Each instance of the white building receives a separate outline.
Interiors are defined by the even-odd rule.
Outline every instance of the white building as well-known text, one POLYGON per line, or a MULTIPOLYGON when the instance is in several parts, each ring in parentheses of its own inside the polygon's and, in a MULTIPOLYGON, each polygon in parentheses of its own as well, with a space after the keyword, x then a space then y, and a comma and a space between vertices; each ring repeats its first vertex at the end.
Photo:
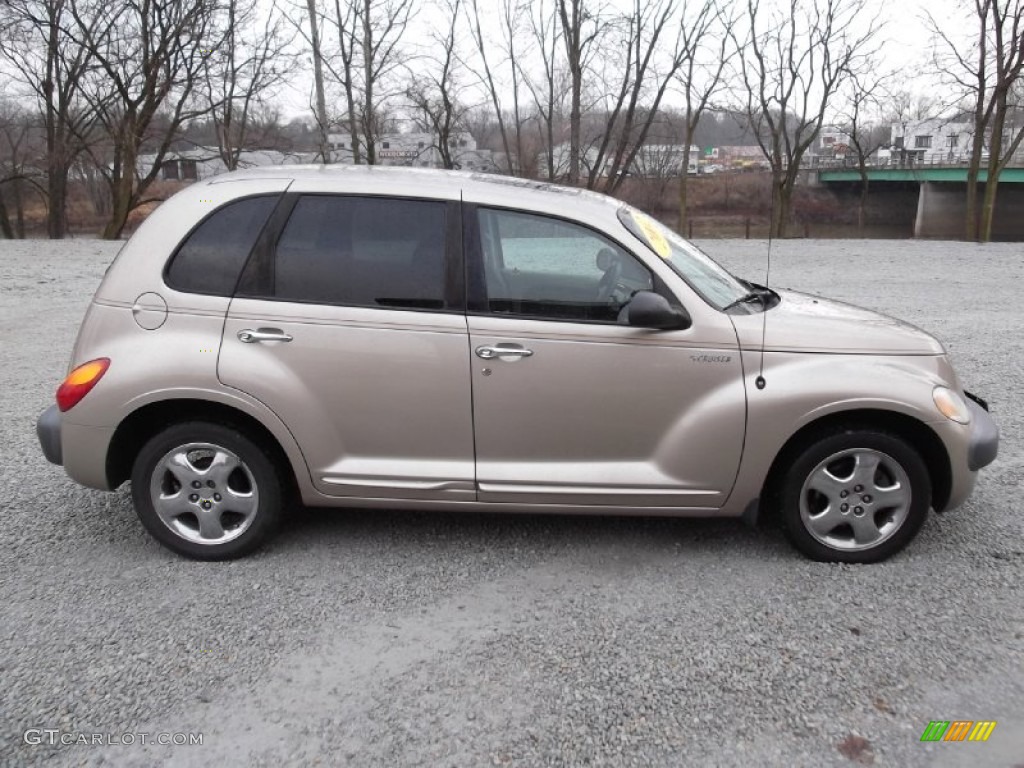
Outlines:
MULTIPOLYGON (((685 151, 683 144, 645 144, 640 147, 629 171, 640 176, 650 178, 677 176, 682 168, 685 151)), ((556 178, 568 176, 571 155, 569 142, 565 142, 554 146, 552 153, 556 178)), ((598 162, 598 148, 589 146, 583 151, 580 161, 582 175, 588 175, 598 162)), ((691 145, 686 169, 688 174, 698 174, 700 165, 700 150, 697 146, 691 145)), ((615 152, 609 150, 601 160, 601 167, 596 175, 600 178, 610 174, 615 152)), ((546 152, 538 154, 538 167, 542 175, 546 175, 548 160, 546 152)))
POLYGON ((919 165, 938 165, 967 163, 970 158, 974 127, 972 123, 951 121, 940 119, 930 119, 915 121, 906 121, 892 125, 892 139, 891 162, 896 163, 911 163, 919 165))
MULTIPOLYGON (((377 144, 377 164, 431 167, 442 167, 440 153, 433 135, 425 133, 389 134, 381 136, 377 144)), ((158 179, 170 181, 195 181, 226 172, 227 168, 216 147, 197 147, 192 149, 168 152, 162 159, 158 179)), ((475 141, 469 133, 461 133, 451 139, 451 153, 457 168, 486 172, 496 170, 492 151, 478 149, 475 141)), ((241 151, 238 160, 238 168, 313 163, 318 161, 317 152, 295 152, 289 153, 272 150, 241 151)), ((351 140, 347 134, 330 134, 329 138, 332 163, 353 163, 351 140)), ((145 154, 138 157, 138 171, 140 175, 148 174, 156 161, 156 154, 145 154)))
MULTIPOLYGON (((684 167, 685 148, 683 144, 646 144, 641 146, 635 157, 632 170, 640 176, 645 177, 678 176, 684 167)), ((691 175, 698 174, 700 167, 701 152, 698 146, 691 145, 688 160, 685 164, 686 173, 691 175)))
POLYGON ((817 137, 814 153, 820 156, 841 159, 846 157, 850 152, 852 141, 850 134, 837 126, 823 126, 817 137))
MULTIPOLYGON (((419 132, 415 133, 396 133, 380 135, 375 143, 376 162, 381 165, 427 167, 438 168, 443 166, 438 138, 435 134, 419 132)), ((495 169, 493 154, 490 150, 478 149, 475 139, 467 132, 458 132, 449 139, 449 152, 455 167, 463 170, 491 171, 495 169)), ((328 138, 333 163, 351 164, 354 160, 351 135, 344 133, 331 133, 328 138)), ((365 149, 360 141, 361 157, 365 163, 365 149)))

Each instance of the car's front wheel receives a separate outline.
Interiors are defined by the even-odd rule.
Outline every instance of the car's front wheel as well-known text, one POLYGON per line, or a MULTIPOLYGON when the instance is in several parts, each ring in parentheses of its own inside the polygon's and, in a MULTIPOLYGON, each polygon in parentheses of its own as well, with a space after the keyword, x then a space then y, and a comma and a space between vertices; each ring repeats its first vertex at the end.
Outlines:
POLYGON ((854 563, 868 563, 883 560, 901 550, 916 534, 925 520, 931 501, 931 484, 927 468, 917 451, 902 438, 883 432, 865 429, 844 431, 818 438, 805 447, 787 471, 783 480, 780 514, 789 539, 802 553, 815 560, 854 563))
POLYGON ((242 432, 224 426, 203 422, 189 422, 172 426, 155 435, 143 446, 132 467, 132 492, 135 509, 143 525, 161 544, 178 553, 195 559, 216 560, 235 558, 251 552, 266 540, 275 529, 281 515, 282 485, 278 471, 264 449, 242 432))

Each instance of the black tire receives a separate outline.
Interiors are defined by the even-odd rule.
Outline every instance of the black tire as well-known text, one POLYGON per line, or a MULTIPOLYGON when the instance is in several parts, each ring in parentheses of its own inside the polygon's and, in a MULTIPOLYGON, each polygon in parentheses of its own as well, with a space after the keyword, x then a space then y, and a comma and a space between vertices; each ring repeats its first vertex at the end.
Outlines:
POLYGON ((162 545, 181 555, 197 560, 225 560, 241 557, 255 550, 275 532, 282 515, 283 486, 280 473, 266 450, 246 434, 233 428, 194 420, 168 427, 147 441, 137 456, 132 469, 132 495, 135 509, 143 525, 162 545), (189 457, 189 465, 176 464, 177 474, 163 460, 171 455, 189 457), (221 538, 214 538, 200 528, 200 515, 223 534, 221 538), (222 470, 205 462, 218 456, 226 459, 222 470), (156 503, 165 507, 167 522, 157 513, 156 503), (183 489, 179 477, 192 479, 183 489), (227 470, 236 459, 240 463, 234 470, 227 470), (192 482, 201 484, 193 489, 192 482))
POLYGON ((783 476, 780 501, 780 518, 787 536, 795 548, 810 559, 827 562, 870 563, 884 560, 904 548, 921 528, 931 504, 931 481, 926 465, 917 451, 901 437, 870 429, 847 429, 840 432, 819 436, 802 449, 783 476), (879 498, 897 498, 904 484, 899 472, 909 485, 909 501, 886 506, 873 496, 862 494, 871 490, 856 480, 871 472, 879 498), (811 483, 811 475, 829 484, 835 478, 840 480, 826 494, 804 485, 811 483), (878 541, 870 543, 868 534, 861 543, 856 541, 857 532, 871 531, 866 520, 879 531, 878 541), (878 456, 879 469, 869 470, 871 458, 878 456), (856 471, 858 455, 864 468, 857 475, 845 473, 856 471), (822 463, 831 461, 824 469, 831 477, 822 477, 822 463), (834 522, 838 523, 827 533, 822 533, 834 522), (803 495, 806 513, 800 508, 803 495), (812 527, 812 518, 820 521, 812 527))

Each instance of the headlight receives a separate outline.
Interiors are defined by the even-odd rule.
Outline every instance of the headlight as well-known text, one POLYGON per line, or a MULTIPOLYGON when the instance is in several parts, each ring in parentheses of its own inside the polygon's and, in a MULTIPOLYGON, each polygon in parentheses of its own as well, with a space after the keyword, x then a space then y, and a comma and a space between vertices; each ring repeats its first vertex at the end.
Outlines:
POLYGON ((936 386, 933 391, 933 400, 938 410, 947 418, 961 424, 968 424, 970 420, 970 414, 967 404, 961 396, 949 388, 942 386, 936 386))

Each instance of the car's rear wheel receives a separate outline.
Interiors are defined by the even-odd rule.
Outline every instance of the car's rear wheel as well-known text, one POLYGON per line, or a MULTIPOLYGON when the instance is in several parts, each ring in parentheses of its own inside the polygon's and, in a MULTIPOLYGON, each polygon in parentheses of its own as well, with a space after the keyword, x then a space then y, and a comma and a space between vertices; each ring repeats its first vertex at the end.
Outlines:
POLYGON ((905 547, 916 534, 925 520, 931 501, 931 484, 927 468, 917 451, 901 437, 873 430, 847 430, 818 438, 804 448, 786 473, 782 484, 781 517, 789 539, 802 553, 815 560, 854 563, 876 562, 887 558, 905 547))
POLYGON ((145 444, 134 462, 132 474, 132 493, 136 511, 143 525, 161 544, 178 553, 195 559, 216 560, 240 557, 260 546, 274 531, 281 515, 282 485, 279 473, 264 449, 246 435, 234 429, 205 422, 189 422, 172 426, 155 435, 145 444))

